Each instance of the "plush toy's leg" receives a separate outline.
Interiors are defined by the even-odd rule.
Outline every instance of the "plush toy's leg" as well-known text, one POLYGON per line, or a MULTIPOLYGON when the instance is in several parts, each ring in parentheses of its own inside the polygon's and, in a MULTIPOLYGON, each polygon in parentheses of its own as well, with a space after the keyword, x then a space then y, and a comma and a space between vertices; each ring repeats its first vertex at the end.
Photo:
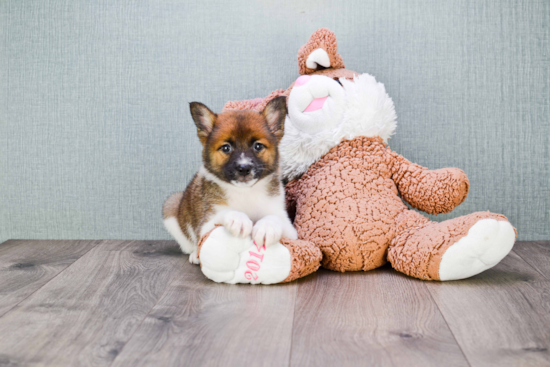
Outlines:
POLYGON ((250 236, 243 238, 234 237, 220 225, 204 236, 199 243, 199 255, 202 273, 208 278, 216 282, 228 283, 269 284, 288 282, 305 276, 317 270, 320 265, 322 253, 316 246, 309 242, 297 240, 291 240, 284 238, 278 243, 268 247, 262 246, 258 248, 250 236))
POLYGON ((438 223, 430 221, 419 213, 409 210, 397 217, 397 233, 388 250, 388 259, 395 269, 413 277, 428 280, 454 280, 467 278, 480 273, 494 266, 502 260, 511 250, 516 238, 515 230, 505 216, 486 212, 479 212, 438 223))

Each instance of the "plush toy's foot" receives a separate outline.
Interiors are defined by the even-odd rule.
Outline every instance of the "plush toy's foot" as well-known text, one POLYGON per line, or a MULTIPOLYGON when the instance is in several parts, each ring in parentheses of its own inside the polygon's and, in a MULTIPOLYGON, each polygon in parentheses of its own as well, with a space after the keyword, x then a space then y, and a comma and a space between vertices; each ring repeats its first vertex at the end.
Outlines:
POLYGON ((439 277, 441 281, 464 279, 480 273, 498 264, 511 250, 515 241, 515 230, 508 221, 492 219, 481 219, 474 224, 469 230, 467 235, 459 240, 448 248, 443 255, 439 267, 439 277))
POLYGON ((322 255, 320 250, 312 243, 304 241, 283 239, 279 242, 268 247, 256 245, 250 236, 243 238, 232 236, 224 227, 220 226, 215 228, 201 239, 199 246, 199 257, 203 274, 208 278, 216 282, 228 283, 269 284, 288 282, 307 275, 317 270, 320 265, 322 255))
POLYGON ((480 273, 498 264, 512 249, 516 235, 515 230, 504 216, 487 212, 479 212, 439 223, 432 222, 418 213, 411 211, 407 211, 398 218, 398 235, 394 238, 388 253, 388 258, 394 268, 408 275, 427 280, 438 280, 442 281, 464 279, 480 273))

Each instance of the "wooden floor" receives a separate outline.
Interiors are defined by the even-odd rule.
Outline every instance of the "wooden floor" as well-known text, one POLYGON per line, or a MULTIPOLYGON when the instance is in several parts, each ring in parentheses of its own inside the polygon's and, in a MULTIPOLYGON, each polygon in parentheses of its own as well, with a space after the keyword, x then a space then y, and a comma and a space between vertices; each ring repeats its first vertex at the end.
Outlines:
POLYGON ((511 254, 496 267, 468 280, 444 283, 418 281, 400 274, 388 267, 365 273, 336 273, 323 270, 294 283, 275 286, 222 285, 205 279, 198 267, 190 264, 173 241, 32 241, 14 240, 0 244, 0 366, 72 366, 85 365, 110 366, 428 366, 550 366, 550 242, 518 242, 511 254))

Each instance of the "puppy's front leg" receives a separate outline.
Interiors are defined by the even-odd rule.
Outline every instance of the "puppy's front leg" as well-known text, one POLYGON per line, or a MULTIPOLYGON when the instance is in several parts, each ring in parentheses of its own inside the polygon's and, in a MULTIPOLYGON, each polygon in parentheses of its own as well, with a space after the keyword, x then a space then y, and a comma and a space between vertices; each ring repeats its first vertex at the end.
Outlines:
POLYGON ((230 210, 223 214, 223 224, 226 229, 233 235, 237 237, 247 237, 252 233, 253 223, 248 216, 244 213, 239 211, 234 210, 230 210))
POLYGON ((246 237, 251 234, 253 223, 245 213, 230 209, 220 210, 201 227, 200 235, 201 237, 210 231, 217 225, 222 225, 233 235, 239 237, 246 237))
POLYGON ((267 247, 279 242, 283 234, 284 225, 282 219, 275 215, 268 215, 256 222, 252 231, 252 237, 255 242, 259 246, 265 245, 267 247))
POLYGON ((197 254, 198 250, 196 248, 189 256, 189 257, 188 261, 192 264, 200 264, 200 261, 197 254))
POLYGON ((283 229, 282 237, 285 237, 289 239, 294 239, 292 240, 298 239, 298 234, 292 223, 287 217, 283 218, 282 217, 283 229))

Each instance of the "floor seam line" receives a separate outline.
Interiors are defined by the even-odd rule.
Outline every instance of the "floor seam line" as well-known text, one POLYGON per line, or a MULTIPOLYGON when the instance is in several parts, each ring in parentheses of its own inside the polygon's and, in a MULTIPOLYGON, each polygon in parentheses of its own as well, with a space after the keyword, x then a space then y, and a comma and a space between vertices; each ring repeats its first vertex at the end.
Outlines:
POLYGON ((525 258, 518 252, 513 249, 512 252, 515 254, 522 260, 538 273, 545 279, 548 280, 550 280, 550 278, 548 277, 543 273, 534 265, 525 258))
POLYGON ((458 341, 455 334, 452 329, 443 312, 433 297, 433 296, 430 289, 425 285, 427 284, 423 284, 424 288, 428 291, 430 298, 438 310, 440 314, 448 328, 455 341, 455 342, 462 354, 465 360, 470 367, 472 366, 472 365, 462 347, 458 341))
POLYGON ((290 367, 291 365, 292 358, 293 344, 293 340, 294 328, 296 313, 296 307, 298 295, 298 292, 300 281, 297 281, 296 288, 294 304, 292 320, 291 332, 290 339, 290 346, 289 355, 288 366, 290 367))

